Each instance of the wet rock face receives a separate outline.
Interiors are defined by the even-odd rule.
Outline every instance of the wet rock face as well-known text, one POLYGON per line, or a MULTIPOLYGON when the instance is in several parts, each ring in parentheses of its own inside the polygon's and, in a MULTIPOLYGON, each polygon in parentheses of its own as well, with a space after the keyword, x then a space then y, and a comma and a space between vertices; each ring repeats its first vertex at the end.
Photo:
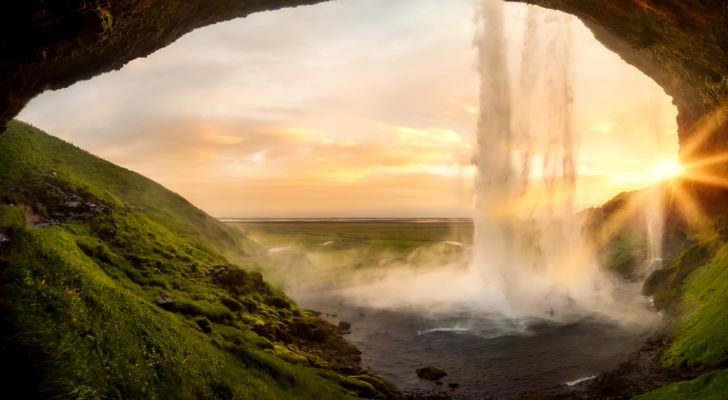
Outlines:
MULTIPOLYGON (((57 1, 25 0, 2 2, 0 6, 0 94, 0 125, 17 114, 29 99, 47 89, 58 89, 109 70, 117 69, 134 58, 144 56, 171 43, 185 33, 202 26, 247 15, 253 12, 320 2, 321 0, 76 0, 57 1)), ((728 97, 728 3, 722 0, 516 0, 562 10, 580 17, 603 43, 658 82, 674 98, 679 110, 680 141, 686 143, 698 128, 701 118, 723 104, 728 97)), ((728 147, 728 117, 722 107, 713 126, 714 133, 697 152, 711 152, 728 147)))

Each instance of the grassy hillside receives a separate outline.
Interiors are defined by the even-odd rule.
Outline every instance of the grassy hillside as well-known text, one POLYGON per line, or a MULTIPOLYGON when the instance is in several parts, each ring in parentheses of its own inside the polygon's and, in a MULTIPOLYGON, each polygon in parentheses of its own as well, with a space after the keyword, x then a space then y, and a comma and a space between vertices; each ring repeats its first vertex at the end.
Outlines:
POLYGON ((656 347, 646 346, 645 350, 633 355, 628 362, 603 379, 595 379, 589 393, 608 394, 619 393, 620 386, 630 393, 640 393, 640 388, 656 386, 654 382, 668 382, 678 379, 682 380, 634 398, 641 400, 665 400, 670 399, 699 400, 728 399, 728 281, 728 225, 723 211, 712 211, 718 208, 710 204, 712 229, 695 231, 680 210, 680 206, 668 195, 663 199, 666 221, 663 239, 665 266, 644 276, 647 251, 647 238, 645 217, 639 209, 628 212, 630 202, 645 195, 645 191, 620 194, 600 208, 590 210, 588 232, 599 238, 606 221, 620 219, 619 229, 612 231, 600 253, 602 263, 608 270, 625 279, 644 279, 643 293, 653 298, 655 306, 666 316, 668 334, 665 342, 659 337, 654 341, 667 344, 656 347), (655 371, 649 370, 654 363, 655 371))
POLYGON ((329 399, 398 396, 385 382, 363 373, 358 364, 358 351, 343 340, 337 328, 318 318, 314 313, 300 309, 282 293, 267 285, 244 253, 255 246, 236 230, 223 225, 181 198, 142 176, 113 165, 15 120, 0 137, 0 358, 6 372, 1 378, 5 393, 19 393, 22 398, 124 399, 135 398, 195 399, 329 399), (229 263, 230 258, 243 265, 243 269, 229 263))
POLYGON ((728 399, 728 370, 724 369, 728 362, 728 238, 721 235, 708 243, 700 242, 691 244, 664 274, 665 286, 656 294, 664 303, 666 297, 677 303, 678 307, 673 336, 667 349, 663 352, 662 362, 665 367, 691 375, 699 375, 695 379, 676 383, 638 397, 641 400, 682 399, 728 399))

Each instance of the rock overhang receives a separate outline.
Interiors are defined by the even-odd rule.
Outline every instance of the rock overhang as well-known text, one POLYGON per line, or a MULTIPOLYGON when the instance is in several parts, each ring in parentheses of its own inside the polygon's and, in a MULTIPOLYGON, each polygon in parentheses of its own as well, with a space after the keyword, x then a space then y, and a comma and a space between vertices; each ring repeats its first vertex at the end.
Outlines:
MULTIPOLYGON (((318 3, 325 0, 75 0, 60 2, 34 1, 9 1, 0 6, 0 89, 4 94, 0 99, 0 126, 15 116, 31 98, 46 90, 62 88, 105 72, 120 68, 132 59, 145 56, 168 45, 186 33, 200 27, 244 16, 254 12, 318 3)), ((721 0, 704 0, 699 2, 676 0, 508 0, 528 3, 563 11, 581 18, 602 43, 657 82, 673 98, 679 113, 677 117, 681 145, 689 141, 707 116, 713 117, 712 132, 694 152, 702 154, 725 150, 728 146, 728 121, 725 104, 728 99, 728 4, 721 0)))

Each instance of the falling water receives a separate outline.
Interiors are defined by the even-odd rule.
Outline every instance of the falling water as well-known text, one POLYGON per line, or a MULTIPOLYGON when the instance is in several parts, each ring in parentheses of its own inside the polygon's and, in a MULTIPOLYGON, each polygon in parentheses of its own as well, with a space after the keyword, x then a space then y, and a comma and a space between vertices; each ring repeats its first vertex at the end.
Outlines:
MULTIPOLYGON (((647 240, 647 258, 645 276, 649 275, 653 271, 662 267, 663 257, 664 213, 664 190, 663 183, 657 183, 647 189, 647 200, 644 206, 647 240)), ((652 149, 659 149, 661 140, 661 122, 659 105, 655 103, 652 108, 653 126, 652 132, 654 145, 652 149)), ((652 154, 653 163, 658 163, 658 155, 656 150, 652 154)))
POLYGON ((518 85, 511 85, 507 53, 508 45, 504 31, 503 4, 501 0, 483 0, 480 4, 478 30, 476 45, 479 51, 480 104, 475 161, 477 168, 475 206, 476 241, 473 267, 490 293, 496 293, 501 311, 517 316, 550 317, 558 318, 579 308, 590 308, 605 289, 605 283, 597 283, 599 273, 581 234, 581 227, 574 210, 574 198, 577 174, 576 167, 577 137, 572 128, 571 46, 570 21, 567 15, 530 7, 527 15, 518 85))

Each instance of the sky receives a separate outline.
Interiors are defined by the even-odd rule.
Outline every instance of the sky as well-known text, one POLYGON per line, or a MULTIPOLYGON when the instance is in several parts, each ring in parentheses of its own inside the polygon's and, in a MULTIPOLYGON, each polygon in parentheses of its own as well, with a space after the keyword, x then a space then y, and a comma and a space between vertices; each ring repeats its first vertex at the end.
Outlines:
MULTIPOLYGON (((215 217, 470 217, 474 169, 471 163, 477 121, 478 81, 474 35, 475 0, 339 0, 316 5, 261 13, 199 29, 147 57, 134 60, 121 69, 63 89, 45 93, 32 100, 18 118, 108 160, 149 177, 190 200, 215 217)), ((597 205, 622 191, 638 189, 655 181, 658 167, 675 159, 677 151, 675 108, 659 86, 601 45, 577 19, 573 21, 574 129, 580 134, 578 207, 597 205)), ((506 34, 516 77, 526 5, 506 4, 506 34)))

